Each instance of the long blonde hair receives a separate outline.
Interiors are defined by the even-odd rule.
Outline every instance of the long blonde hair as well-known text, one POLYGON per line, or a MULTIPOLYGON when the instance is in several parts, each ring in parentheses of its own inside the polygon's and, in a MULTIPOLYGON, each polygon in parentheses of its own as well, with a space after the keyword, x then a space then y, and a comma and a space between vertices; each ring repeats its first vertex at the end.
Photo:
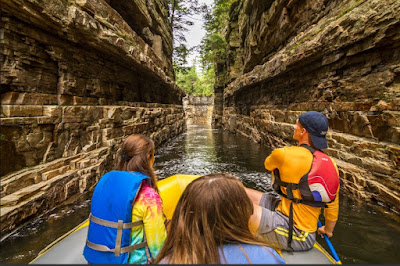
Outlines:
POLYGON ((154 142, 149 138, 143 135, 139 134, 135 134, 128 136, 122 144, 120 151, 118 155, 115 170, 128 171, 135 171, 140 172, 150 177, 151 181, 151 185, 158 193, 157 181, 157 177, 154 171, 153 166, 148 162, 154 157, 155 147, 154 142))
POLYGON ((165 259, 171 264, 211 264, 220 263, 220 259, 218 247, 227 244, 237 244, 242 243, 262 245, 267 245, 256 239, 251 233, 248 225, 250 217, 253 212, 253 205, 242 184, 237 178, 232 175, 223 173, 218 173, 200 177, 189 184, 183 193, 178 203, 172 218, 170 230, 164 245, 154 263, 157 263, 165 259))

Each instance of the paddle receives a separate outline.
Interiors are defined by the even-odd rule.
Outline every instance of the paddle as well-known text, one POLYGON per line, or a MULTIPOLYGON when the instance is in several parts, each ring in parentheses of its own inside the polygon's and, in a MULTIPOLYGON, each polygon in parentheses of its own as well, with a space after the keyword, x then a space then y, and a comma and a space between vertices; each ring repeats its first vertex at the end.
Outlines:
MULTIPOLYGON (((327 238, 326 234, 322 234, 331 252, 333 257, 336 261, 338 264, 342 264, 332 244, 328 237, 327 238)), ((322 225, 320 221, 318 221, 318 228, 321 227, 322 227, 322 225)))

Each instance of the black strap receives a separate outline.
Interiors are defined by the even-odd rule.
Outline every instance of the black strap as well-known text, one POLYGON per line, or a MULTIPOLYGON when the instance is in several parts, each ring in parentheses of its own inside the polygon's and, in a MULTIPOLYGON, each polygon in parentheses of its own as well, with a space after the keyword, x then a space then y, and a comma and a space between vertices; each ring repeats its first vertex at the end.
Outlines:
POLYGON ((283 193, 280 195, 286 198, 287 198, 293 202, 296 203, 301 203, 309 206, 316 207, 327 207, 326 203, 323 202, 311 201, 304 200, 297 198, 290 199, 284 194, 283 193))
POLYGON ((289 218, 289 227, 288 234, 289 232, 288 239, 288 248, 291 248, 291 246, 293 235, 293 203, 292 201, 290 205, 289 218))
MULTIPOLYGON (((301 144, 300 146, 305 148, 309 150, 312 154, 315 154, 313 153, 317 151, 317 150, 306 144, 301 144)), ((318 151, 320 151, 319 149, 318 151)))
POLYGON ((279 178, 275 178, 275 183, 279 185, 279 186, 288 187, 290 184, 292 188, 293 189, 295 190, 298 189, 299 184, 295 183, 288 183, 281 180, 280 177, 279 178))
POLYGON ((289 183, 288 187, 287 185, 286 194, 288 199, 292 200, 294 199, 293 190, 292 192, 293 188, 292 183, 289 183))

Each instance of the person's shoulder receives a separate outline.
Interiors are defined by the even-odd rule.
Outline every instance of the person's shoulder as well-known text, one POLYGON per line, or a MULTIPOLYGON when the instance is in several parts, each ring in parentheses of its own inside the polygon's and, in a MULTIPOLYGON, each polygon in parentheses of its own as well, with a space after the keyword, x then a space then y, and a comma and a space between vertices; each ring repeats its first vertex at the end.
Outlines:
POLYGON ((147 182, 143 181, 142 184, 137 200, 145 203, 145 205, 153 206, 155 204, 161 204, 161 198, 154 188, 150 186, 147 182))
POLYGON ((286 147, 282 147, 287 151, 297 151, 295 152, 302 151, 308 151, 307 149, 301 146, 284 146, 286 147))
POLYGON ((298 152, 297 146, 286 146, 278 148, 277 148, 272 151, 271 153, 271 157, 278 159, 282 159, 283 161, 283 157, 284 159, 286 155, 294 152, 298 152))
POLYGON ((283 154, 284 154, 287 148, 287 146, 282 147, 278 148, 272 150, 271 155, 272 156, 279 156, 283 154))
POLYGON ((140 193, 143 194, 147 196, 154 197, 159 197, 159 195, 154 188, 149 185, 146 181, 147 180, 143 180, 142 183, 142 184, 141 188, 140 193))
POLYGON ((308 150, 304 148, 300 146, 296 146, 288 145, 290 146, 285 146, 278 148, 275 149, 271 152, 274 153, 283 153, 281 154, 288 152, 294 152, 303 151, 305 149, 306 151, 308 150))

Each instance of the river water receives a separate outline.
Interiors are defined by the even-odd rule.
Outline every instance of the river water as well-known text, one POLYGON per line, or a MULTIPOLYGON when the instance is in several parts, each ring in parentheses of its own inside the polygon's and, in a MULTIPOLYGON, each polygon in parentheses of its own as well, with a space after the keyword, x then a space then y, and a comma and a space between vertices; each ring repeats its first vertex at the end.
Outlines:
MULTIPOLYGON (((213 129, 207 125, 188 125, 188 131, 159 147, 156 152, 156 159, 154 167, 159 178, 167 177, 178 173, 203 175, 218 172, 229 172, 240 178, 246 186, 271 193, 270 186, 270 176, 264 168, 263 163, 266 157, 272 151, 269 147, 258 144, 242 136, 238 136, 219 129, 213 129)), ((369 263, 376 264, 387 263, 396 264, 400 262, 400 226, 399 217, 386 211, 380 207, 366 204, 341 193, 340 198, 340 215, 331 241, 343 263, 369 263)), ((84 193, 77 202, 64 204, 23 225, 8 236, 3 236, 0 245, 0 257, 2 263, 27 263, 37 256, 40 251, 50 243, 86 219, 89 213, 90 199, 90 193, 84 193)), ((328 250, 324 240, 318 237, 318 241, 328 250)))

